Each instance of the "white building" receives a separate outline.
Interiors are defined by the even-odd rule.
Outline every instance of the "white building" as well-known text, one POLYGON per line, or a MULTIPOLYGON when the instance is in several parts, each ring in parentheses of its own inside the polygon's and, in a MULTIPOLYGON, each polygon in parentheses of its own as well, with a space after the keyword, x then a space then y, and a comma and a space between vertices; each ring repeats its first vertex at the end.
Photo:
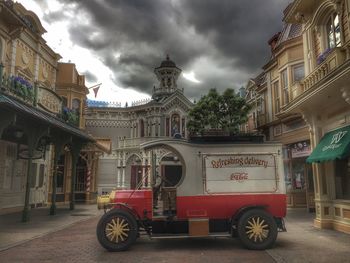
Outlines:
POLYGON ((154 87, 152 97, 149 101, 134 102, 130 107, 123 107, 116 105, 108 105, 104 103, 88 102, 88 108, 86 114, 86 130, 97 137, 111 138, 112 142, 112 153, 108 155, 103 155, 100 159, 98 171, 98 194, 106 193, 115 188, 123 188, 150 187, 151 181, 150 167, 152 160, 155 162, 157 172, 168 182, 169 186, 177 184, 176 180, 181 178, 181 166, 176 155, 165 149, 160 149, 155 152, 149 152, 141 151, 139 147, 141 143, 152 140, 162 138, 187 138, 187 132, 186 126, 187 118, 187 113, 193 104, 189 99, 184 96, 183 89, 177 86, 177 80, 182 71, 167 57, 154 71, 159 82, 158 87, 154 87), (168 176, 174 179, 167 180, 168 176))

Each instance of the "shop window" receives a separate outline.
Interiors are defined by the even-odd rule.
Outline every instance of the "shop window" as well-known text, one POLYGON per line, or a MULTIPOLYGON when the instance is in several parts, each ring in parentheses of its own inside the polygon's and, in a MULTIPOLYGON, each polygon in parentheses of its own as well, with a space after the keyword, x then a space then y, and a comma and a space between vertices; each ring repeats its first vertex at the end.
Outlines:
POLYGON ((314 191, 312 168, 310 164, 306 164, 306 159, 310 153, 310 148, 309 141, 304 141, 292 144, 287 147, 283 149, 284 168, 286 187, 287 191, 302 190, 307 190, 309 193, 314 191))
POLYGON ((350 159, 347 159, 343 160, 336 160, 335 165, 335 181, 336 199, 343 199, 350 200, 350 159))
POLYGON ((340 27, 339 18, 338 14, 334 13, 335 14, 332 14, 327 22, 326 27, 327 36, 327 40, 328 48, 331 49, 337 47, 339 47, 341 44, 340 31, 340 27))
POLYGON ((295 82, 299 81, 304 78, 304 64, 298 64, 300 65, 293 66, 292 71, 293 82, 295 82))

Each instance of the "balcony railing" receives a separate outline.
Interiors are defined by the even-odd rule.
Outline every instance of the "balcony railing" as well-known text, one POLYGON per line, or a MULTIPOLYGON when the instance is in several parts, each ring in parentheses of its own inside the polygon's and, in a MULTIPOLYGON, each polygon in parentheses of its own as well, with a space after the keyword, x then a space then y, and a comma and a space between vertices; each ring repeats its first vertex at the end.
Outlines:
POLYGON ((127 138, 119 140, 118 148, 133 148, 138 147, 143 143, 149 141, 163 139, 171 139, 171 137, 165 136, 158 136, 154 137, 145 137, 131 138, 127 138))
MULTIPOLYGON (((0 84, 1 92, 8 94, 28 104, 32 105, 35 103, 36 93, 35 94, 36 89, 33 85, 24 79, 20 77, 16 76, 7 76, 2 74, 2 70, 0 70, 0 84)), ((1 69, 1 64, 0 67, 1 69)))
POLYGON ((315 86, 337 68, 344 63, 346 56, 345 52, 341 48, 337 47, 330 51, 327 51, 327 54, 322 54, 322 60, 318 60, 320 63, 311 73, 299 82, 295 82, 289 89, 289 96, 288 103, 294 100, 306 91, 314 87, 315 86))
POLYGON ((62 102, 60 97, 53 91, 49 89, 45 88, 39 87, 37 83, 33 84, 23 78, 19 76, 8 76, 3 72, 4 67, 0 62, 0 93, 7 95, 25 104, 29 105, 33 107, 39 108, 38 105, 40 105, 40 108, 45 110, 53 114, 60 119, 65 122, 72 125, 77 126, 79 125, 79 114, 71 109, 66 108, 62 108, 62 102))

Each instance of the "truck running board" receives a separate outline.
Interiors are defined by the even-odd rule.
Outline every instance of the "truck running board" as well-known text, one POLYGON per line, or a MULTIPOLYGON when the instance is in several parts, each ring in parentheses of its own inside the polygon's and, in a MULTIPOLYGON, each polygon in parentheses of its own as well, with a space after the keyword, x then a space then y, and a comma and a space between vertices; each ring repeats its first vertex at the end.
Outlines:
POLYGON ((205 236, 191 236, 187 234, 153 234, 149 237, 152 239, 168 239, 185 238, 197 238, 214 237, 232 237, 232 235, 228 233, 210 233, 209 235, 205 236))

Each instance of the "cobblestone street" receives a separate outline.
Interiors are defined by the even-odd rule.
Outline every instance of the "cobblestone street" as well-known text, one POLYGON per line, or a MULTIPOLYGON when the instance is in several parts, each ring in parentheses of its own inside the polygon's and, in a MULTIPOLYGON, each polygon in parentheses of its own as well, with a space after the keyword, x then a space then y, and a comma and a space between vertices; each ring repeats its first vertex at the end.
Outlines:
POLYGON ((114 253, 108 252, 100 246, 96 238, 95 230, 98 218, 93 218, 80 224, 76 224, 65 229, 31 241, 4 251, 0 253, 1 262, 139 262, 230 262, 234 261, 239 262, 275 262, 265 251, 249 251, 242 248, 237 240, 228 239, 166 240, 150 240, 146 237, 139 238, 129 251, 118 253, 114 253))
POLYGON ((198 239, 158 240, 150 240, 146 237, 141 237, 127 252, 115 253, 108 252, 100 246, 96 238, 95 230, 99 216, 73 224, 64 229, 54 232, 10 248, 0 252, 1 262, 184 262, 293 262, 350 262, 347 255, 350 244, 350 236, 331 230, 320 230, 312 227, 312 219, 314 215, 299 209, 289 211, 286 221, 288 232, 279 234, 275 247, 266 251, 250 251, 243 248, 238 239, 229 239, 225 238, 215 239, 208 238, 198 239))

